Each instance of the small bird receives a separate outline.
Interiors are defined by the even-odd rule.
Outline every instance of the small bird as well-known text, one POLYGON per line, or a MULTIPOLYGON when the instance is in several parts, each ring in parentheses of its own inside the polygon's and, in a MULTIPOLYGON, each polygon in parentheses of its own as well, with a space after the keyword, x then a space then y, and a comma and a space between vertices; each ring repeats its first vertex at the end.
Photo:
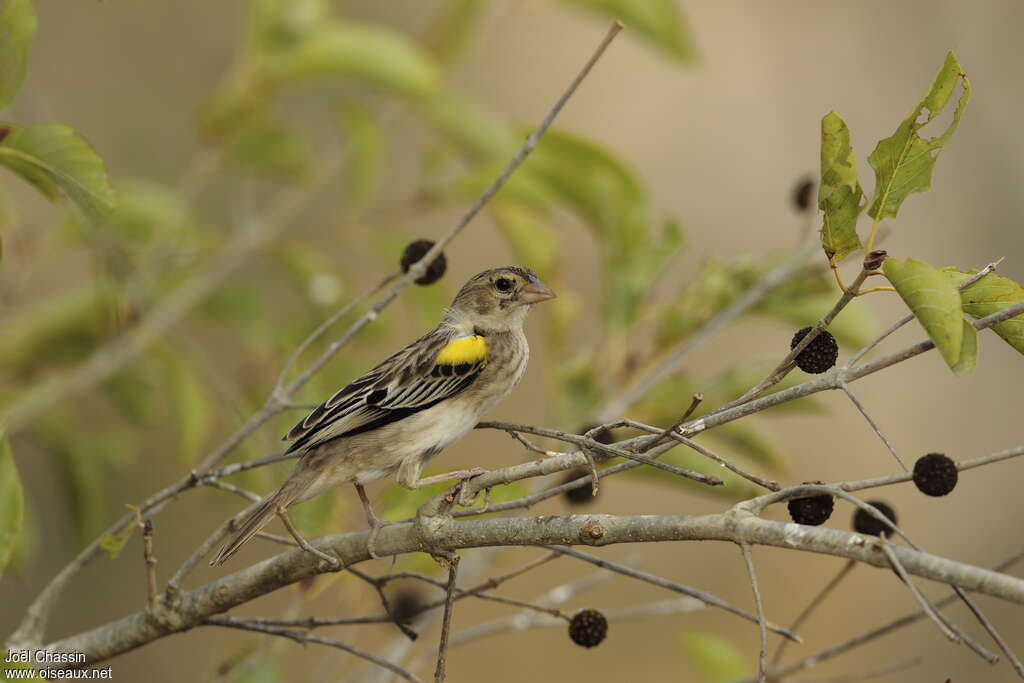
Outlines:
POLYGON ((377 530, 386 523, 374 515, 362 486, 397 471, 397 482, 410 490, 442 481, 466 480, 486 471, 478 468, 455 471, 420 479, 422 465, 470 431, 484 414, 509 394, 522 378, 528 362, 529 349, 523 326, 531 305, 554 298, 556 294, 529 269, 509 266, 485 271, 471 278, 460 290, 439 325, 340 390, 316 408, 283 438, 294 442, 287 452, 301 454, 296 468, 280 488, 262 500, 239 522, 237 534, 221 548, 211 565, 220 565, 277 515, 302 548, 335 564, 338 560, 313 548, 296 532, 285 512, 287 508, 346 482, 354 483, 371 528, 370 551, 377 530))

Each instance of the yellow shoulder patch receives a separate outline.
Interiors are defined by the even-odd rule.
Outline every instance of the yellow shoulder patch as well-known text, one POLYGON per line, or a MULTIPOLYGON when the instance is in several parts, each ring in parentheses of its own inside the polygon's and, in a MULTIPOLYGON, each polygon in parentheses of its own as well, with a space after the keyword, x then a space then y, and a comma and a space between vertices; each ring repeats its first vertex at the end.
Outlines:
POLYGON ((485 338, 481 336, 475 335, 455 339, 450 342, 440 351, 435 359, 435 363, 452 365, 486 363, 488 356, 488 350, 485 338))

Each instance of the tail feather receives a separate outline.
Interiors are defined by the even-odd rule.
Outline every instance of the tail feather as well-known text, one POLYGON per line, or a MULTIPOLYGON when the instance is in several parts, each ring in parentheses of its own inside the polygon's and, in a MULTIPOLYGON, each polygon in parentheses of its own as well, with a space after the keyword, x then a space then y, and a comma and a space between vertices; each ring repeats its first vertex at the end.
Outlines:
POLYGON ((237 525, 238 531, 234 537, 222 547, 214 559, 210 561, 211 566, 221 565, 254 536, 277 514, 279 508, 286 508, 294 501, 297 491, 287 483, 257 504, 237 525))

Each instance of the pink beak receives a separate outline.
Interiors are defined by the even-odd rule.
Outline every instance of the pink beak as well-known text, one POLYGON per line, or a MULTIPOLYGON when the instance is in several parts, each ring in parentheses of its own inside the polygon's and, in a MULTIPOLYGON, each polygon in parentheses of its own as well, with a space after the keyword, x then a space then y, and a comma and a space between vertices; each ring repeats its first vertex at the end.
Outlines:
POLYGON ((541 281, 537 280, 527 284, 520 292, 519 299, 521 303, 528 304, 533 304, 556 298, 556 295, 553 290, 541 281))

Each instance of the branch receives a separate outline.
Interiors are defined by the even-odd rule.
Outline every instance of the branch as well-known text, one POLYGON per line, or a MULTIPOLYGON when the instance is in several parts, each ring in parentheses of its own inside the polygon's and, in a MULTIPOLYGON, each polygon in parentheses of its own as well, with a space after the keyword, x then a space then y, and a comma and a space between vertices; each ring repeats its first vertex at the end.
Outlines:
MULTIPOLYGON (((598 546, 622 543, 706 540, 740 542, 820 553, 855 560, 878 567, 889 567, 888 559, 876 546, 857 534, 836 529, 810 527, 767 520, 733 510, 724 514, 695 516, 677 515, 584 515, 480 519, 462 521, 436 520, 435 532, 428 539, 414 523, 393 524, 380 530, 375 547, 381 556, 424 551, 439 538, 444 538, 449 550, 478 547, 588 544, 598 546)), ((285 586, 316 575, 320 563, 302 550, 291 550, 182 594, 174 609, 154 613, 142 611, 91 630, 47 645, 46 650, 82 652, 86 658, 85 667, 172 634, 188 630, 214 616, 285 586)), ((907 573, 1024 605, 1024 580, 919 551, 896 546, 892 549, 907 573)), ((345 567, 369 560, 368 530, 319 538, 317 546, 336 555, 345 567)))

